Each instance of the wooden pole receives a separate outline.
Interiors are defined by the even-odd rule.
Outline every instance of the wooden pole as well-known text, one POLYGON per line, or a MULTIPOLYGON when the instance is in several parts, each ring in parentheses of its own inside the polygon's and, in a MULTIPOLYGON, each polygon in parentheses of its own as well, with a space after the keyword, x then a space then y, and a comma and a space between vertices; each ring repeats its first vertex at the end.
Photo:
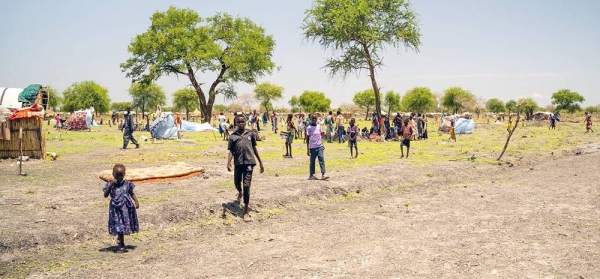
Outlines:
POLYGON ((21 126, 19 129, 20 153, 19 164, 19 174, 22 175, 23 175, 22 169, 23 159, 23 129, 21 126))
MULTIPOLYGON (((502 152, 498 158, 497 161, 500 161, 502 157, 506 151, 511 138, 518 125, 520 119, 520 115, 521 107, 526 104, 526 101, 521 102, 523 103, 518 104, 516 111, 517 111, 517 118, 515 124, 509 134, 503 149, 502 152)), ((510 113, 509 115, 509 120, 510 118, 510 113)))

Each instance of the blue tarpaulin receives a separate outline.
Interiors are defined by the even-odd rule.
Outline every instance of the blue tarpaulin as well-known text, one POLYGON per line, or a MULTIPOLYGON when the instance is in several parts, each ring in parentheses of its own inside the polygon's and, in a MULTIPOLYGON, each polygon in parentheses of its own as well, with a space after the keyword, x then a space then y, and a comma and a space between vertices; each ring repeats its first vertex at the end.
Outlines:
POLYGON ((472 134, 475 127, 475 123, 473 119, 472 119, 461 118, 457 119, 454 126, 455 126, 455 133, 458 134, 472 134))

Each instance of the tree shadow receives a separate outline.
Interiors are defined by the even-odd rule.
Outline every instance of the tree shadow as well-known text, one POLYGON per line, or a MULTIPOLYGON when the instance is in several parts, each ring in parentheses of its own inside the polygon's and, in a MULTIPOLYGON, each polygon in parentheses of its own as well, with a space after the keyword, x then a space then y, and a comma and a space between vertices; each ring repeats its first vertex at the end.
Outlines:
MULTIPOLYGON (((118 246, 113 246, 115 245, 99 249, 98 251, 101 252, 115 252, 118 248, 118 246)), ((128 250, 135 250, 137 246, 129 245, 125 245, 124 247, 128 250)))
POLYGON ((232 202, 226 203, 222 203, 223 210, 222 211, 222 218, 226 218, 226 216, 227 212, 228 212, 234 216, 242 218, 243 214, 243 210, 240 206, 240 203, 236 201, 232 202))

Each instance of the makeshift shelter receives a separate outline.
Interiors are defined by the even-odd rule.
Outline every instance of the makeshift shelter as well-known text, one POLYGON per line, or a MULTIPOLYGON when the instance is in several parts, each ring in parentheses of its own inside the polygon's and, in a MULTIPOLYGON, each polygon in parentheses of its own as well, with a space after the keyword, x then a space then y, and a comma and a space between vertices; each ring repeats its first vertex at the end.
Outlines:
MULTIPOLYGON (((150 132, 153 138, 160 139, 168 139, 176 137, 179 129, 175 124, 175 119, 172 112, 163 112, 160 117, 154 120, 150 126, 150 132)), ((213 127, 208 123, 203 123, 201 124, 188 121, 182 120, 182 124, 181 131, 190 132, 196 132, 213 131, 219 131, 213 127)))
POLYGON ((70 129, 71 130, 87 130, 91 128, 91 126, 94 126, 93 119, 93 115, 95 111, 94 108, 89 108, 91 109, 77 111, 71 114, 70 119, 69 117, 68 122, 70 129))
POLYGON ((474 120, 470 118, 466 118, 455 116, 448 116, 442 118, 442 122, 439 128, 439 132, 449 133, 451 125, 451 121, 454 121, 455 134, 472 134, 474 130, 475 126, 474 120))
POLYGON ((0 116, 0 158, 16 158, 20 156, 22 149, 23 155, 35 159, 44 159, 46 154, 45 135, 43 132, 43 123, 44 111, 42 107, 36 103, 31 107, 23 109, 12 109, 8 118, 4 118, 6 109, 2 109, 3 113, 0 116), (22 129, 22 144, 19 136, 22 129))

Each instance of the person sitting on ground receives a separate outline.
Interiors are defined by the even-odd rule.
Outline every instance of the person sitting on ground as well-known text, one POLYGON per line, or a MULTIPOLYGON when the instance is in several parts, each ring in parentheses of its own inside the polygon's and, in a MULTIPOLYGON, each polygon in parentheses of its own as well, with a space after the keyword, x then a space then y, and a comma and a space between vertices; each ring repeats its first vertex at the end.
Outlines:
POLYGON ((253 221, 249 213, 249 208, 250 190, 253 170, 256 165, 255 157, 258 161, 260 166, 260 173, 264 173, 264 167, 259 155, 256 147, 257 143, 256 133, 251 130, 246 130, 246 117, 239 115, 235 117, 234 122, 237 128, 230 136, 228 142, 228 147, 229 153, 228 158, 227 169, 230 173, 232 170, 232 159, 234 159, 234 184, 238 192, 236 200, 238 202, 243 198, 244 203, 243 216, 243 220, 247 222, 253 221))
POLYGON ((117 237, 117 248, 114 253, 122 253, 127 252, 124 242, 124 235, 128 235, 139 231, 139 223, 137 215, 137 210, 139 207, 139 203, 134 191, 135 187, 133 183, 124 179, 126 172, 125 166, 121 164, 116 164, 113 168, 113 176, 114 180, 107 182, 103 188, 104 197, 110 197, 108 220, 108 230, 109 234, 117 237))

